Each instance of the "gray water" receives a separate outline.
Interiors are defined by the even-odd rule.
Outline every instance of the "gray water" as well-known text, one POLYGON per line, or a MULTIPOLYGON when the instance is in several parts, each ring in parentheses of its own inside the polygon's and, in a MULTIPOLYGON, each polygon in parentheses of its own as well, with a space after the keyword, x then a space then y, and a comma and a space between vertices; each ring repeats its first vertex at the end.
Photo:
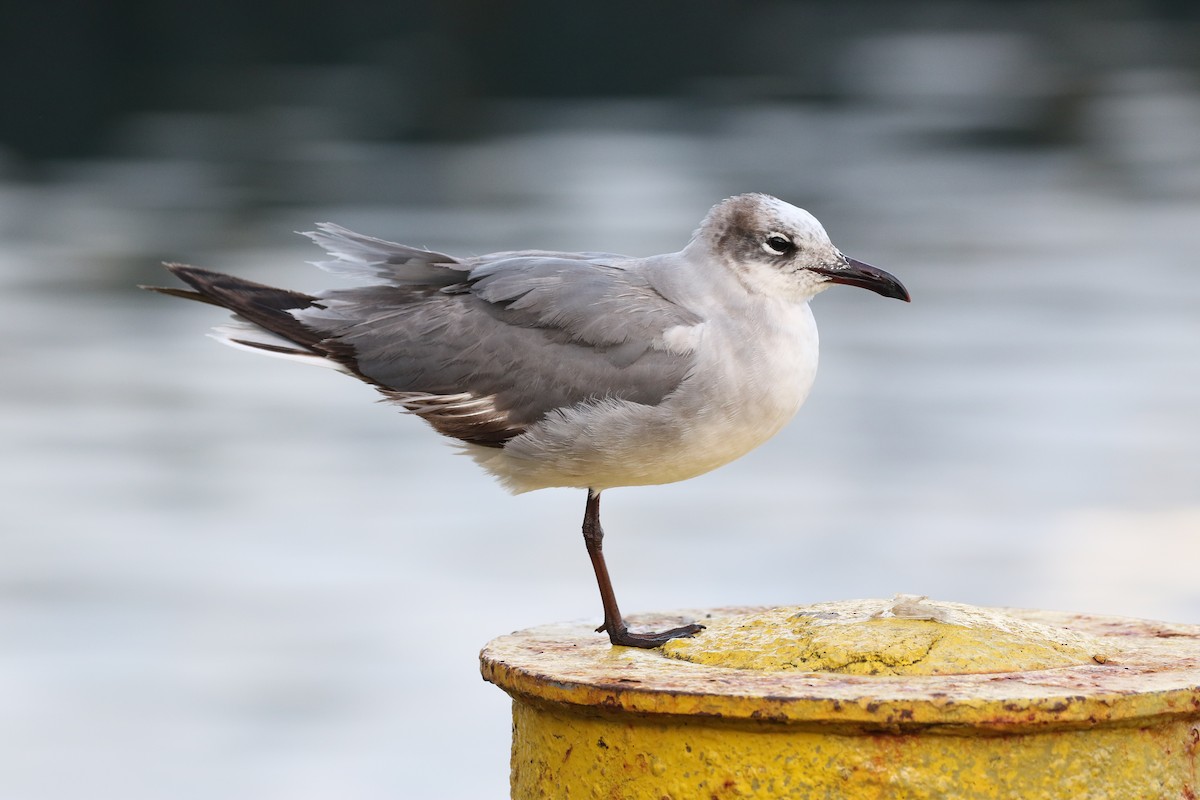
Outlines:
POLYGON ((4 450, 0 582, 0 798, 501 798, 507 790, 508 698, 478 678, 476 651, 496 634, 555 620, 599 618, 598 598, 578 533, 584 495, 561 489, 511 498, 426 428, 343 376, 223 349, 203 336, 221 313, 133 290, 134 283, 168 281, 155 262, 178 259, 311 291, 331 279, 303 263, 318 254, 294 232, 328 219, 367 233, 459 254, 530 246, 649 254, 680 248, 711 203, 737 191, 768 191, 815 212, 844 252, 900 275, 914 296, 911 306, 841 287, 814 300, 822 337, 822 368, 810 401, 783 434, 739 462, 685 484, 611 491, 605 496, 610 565, 626 611, 924 594, 936 599, 1200 621, 1200 99, 1193 75, 1119 70, 1085 102, 1078 135, 1067 145, 1012 146, 957 135, 988 127, 989 104, 935 96, 888 103, 863 92, 838 105, 776 101, 693 107, 664 102, 509 103, 507 132, 465 143, 387 144, 345 138, 329 108, 269 108, 233 115, 156 114, 130 118, 114 158, 56 164, 41 182, 0 180, 0 265, 4 450), (233 160, 227 152, 248 141, 262 150, 233 160))

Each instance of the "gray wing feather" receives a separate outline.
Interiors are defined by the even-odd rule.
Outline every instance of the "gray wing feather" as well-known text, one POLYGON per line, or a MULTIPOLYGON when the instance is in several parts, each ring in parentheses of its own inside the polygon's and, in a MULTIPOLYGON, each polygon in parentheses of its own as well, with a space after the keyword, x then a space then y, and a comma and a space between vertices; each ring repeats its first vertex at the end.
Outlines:
POLYGON ((699 323, 698 317, 667 300, 636 274, 609 264, 595 261, 583 262, 556 257, 540 256, 513 258, 489 263, 470 272, 470 292, 491 304, 502 306, 510 323, 531 327, 558 329, 567 333, 573 341, 601 347, 640 341, 648 346, 668 328, 699 323))
POLYGON ((303 233, 332 256, 332 260, 311 262, 316 266, 329 272, 356 278, 382 279, 391 285, 448 285, 462 280, 470 267, 454 257, 442 253, 408 246, 356 233, 332 223, 318 223, 318 230, 303 233))
POLYGON ((327 292, 319 297, 320 306, 295 312, 297 318, 353 359, 353 369, 403 404, 421 398, 420 408, 410 407, 445 433, 483 444, 501 443, 554 410, 605 397, 655 405, 675 389, 693 366, 692 354, 668 351, 662 344, 663 331, 676 326, 697 324, 701 318, 666 300, 635 272, 572 254, 513 254, 476 258, 471 272, 450 285, 373 286, 327 292), (443 429, 429 408, 456 408, 486 397, 488 414, 481 413, 477 404, 471 406, 475 432, 463 427, 461 415, 443 429), (428 396, 460 396, 465 399, 439 405, 427 400, 428 396))

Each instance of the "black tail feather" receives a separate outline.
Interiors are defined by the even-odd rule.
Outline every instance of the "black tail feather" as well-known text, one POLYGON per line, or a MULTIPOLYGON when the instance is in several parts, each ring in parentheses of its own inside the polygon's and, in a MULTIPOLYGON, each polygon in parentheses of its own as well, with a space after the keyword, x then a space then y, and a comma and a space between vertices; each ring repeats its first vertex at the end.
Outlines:
POLYGON ((227 309, 242 318, 317 354, 328 355, 321 345, 322 335, 304 326, 292 316, 291 311, 311 307, 318 304, 317 298, 298 292, 268 286, 229 275, 180 264, 164 264, 165 267, 195 290, 165 287, 143 286, 141 288, 176 297, 206 303, 227 309))
POLYGON ((139 284, 137 288, 162 294, 220 306, 217 302, 197 292, 173 287, 163 287, 139 284))

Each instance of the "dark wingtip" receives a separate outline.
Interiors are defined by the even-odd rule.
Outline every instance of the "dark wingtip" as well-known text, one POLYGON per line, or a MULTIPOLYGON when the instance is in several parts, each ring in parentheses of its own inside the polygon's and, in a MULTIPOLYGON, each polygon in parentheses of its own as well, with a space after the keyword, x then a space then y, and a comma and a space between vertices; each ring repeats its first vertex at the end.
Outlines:
POLYGON ((330 353, 320 344, 325 335, 309 329, 292 315, 291 311, 311 307, 317 298, 306 294, 253 282, 227 274, 176 263, 164 263, 165 268, 191 288, 144 286, 147 290, 166 295, 209 304, 226 309, 245 320, 267 331, 295 343, 300 350, 325 356, 330 353))
POLYGON ((197 292, 191 290, 173 287, 164 287, 148 285, 137 285, 137 288, 161 294, 180 298, 190 300, 215 304, 212 300, 197 292))
MULTIPOLYGON (((220 302, 202 292, 176 287, 166 287, 138 284, 137 288, 165 295, 193 301, 202 302, 220 307, 224 307, 220 302)), ((185 282, 198 289, 202 288, 205 276, 213 276, 219 274, 180 263, 164 262, 162 266, 185 282)))
POLYGON ((223 274, 181 263, 169 262, 164 262, 163 267, 182 280, 198 288, 198 284, 204 284, 211 283, 213 279, 230 277, 223 274))

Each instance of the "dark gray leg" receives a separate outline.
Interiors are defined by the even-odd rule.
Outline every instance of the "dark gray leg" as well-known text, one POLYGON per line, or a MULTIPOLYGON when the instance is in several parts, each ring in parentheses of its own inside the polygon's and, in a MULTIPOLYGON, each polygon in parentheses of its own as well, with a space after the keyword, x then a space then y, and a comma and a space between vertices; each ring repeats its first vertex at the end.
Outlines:
POLYGON ((583 525, 583 535, 586 547, 594 569, 603 605, 604 623, 596 631, 608 631, 612 644, 632 647, 651 648, 659 646, 674 638, 691 636, 703 629, 702 625, 692 624, 656 633, 634 633, 630 632, 619 610, 602 551, 603 532, 599 517, 600 493, 589 490, 583 525))

